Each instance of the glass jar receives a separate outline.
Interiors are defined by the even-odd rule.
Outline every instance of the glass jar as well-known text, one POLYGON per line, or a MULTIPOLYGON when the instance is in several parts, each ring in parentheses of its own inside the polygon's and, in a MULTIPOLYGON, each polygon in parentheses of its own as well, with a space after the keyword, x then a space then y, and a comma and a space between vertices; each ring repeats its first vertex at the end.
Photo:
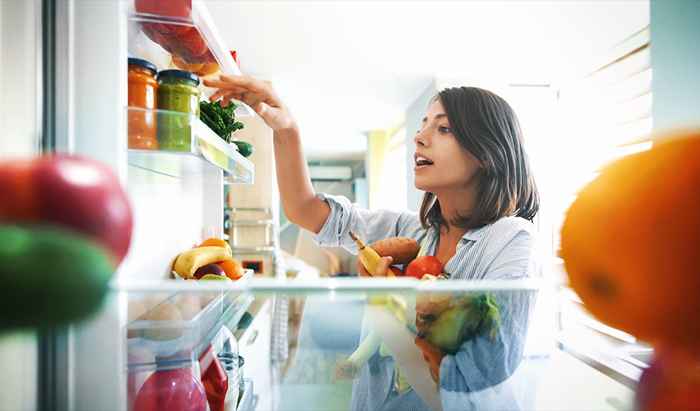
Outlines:
POLYGON ((136 58, 128 58, 128 104, 129 108, 128 115, 128 147, 134 149, 158 149, 156 112, 157 102, 157 85, 156 74, 157 70, 155 65, 145 60, 136 58))
POLYGON ((199 105, 200 91, 198 87, 200 81, 198 76, 190 72, 181 70, 165 70, 158 73, 157 79, 158 83, 158 108, 165 110, 189 114, 184 115, 160 113, 158 119, 158 139, 161 149, 179 151, 190 151, 192 134, 191 119, 189 115, 199 116, 199 105))

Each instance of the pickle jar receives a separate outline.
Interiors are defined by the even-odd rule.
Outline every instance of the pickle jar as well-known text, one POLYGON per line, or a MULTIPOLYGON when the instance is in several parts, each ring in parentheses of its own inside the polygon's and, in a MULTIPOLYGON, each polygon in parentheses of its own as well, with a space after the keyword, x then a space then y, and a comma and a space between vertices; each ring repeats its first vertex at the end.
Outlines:
POLYGON ((199 117, 199 105, 200 91, 198 87, 200 81, 198 76, 190 72, 181 70, 165 70, 158 73, 157 79, 158 85, 158 108, 170 112, 160 112, 158 119, 158 139, 161 149, 177 151, 190 151, 192 140, 192 123, 191 115, 199 117))
POLYGON ((155 65, 145 60, 136 58, 128 58, 128 65, 128 147, 134 149, 158 149, 156 112, 157 104, 157 86, 156 74, 157 70, 155 65))

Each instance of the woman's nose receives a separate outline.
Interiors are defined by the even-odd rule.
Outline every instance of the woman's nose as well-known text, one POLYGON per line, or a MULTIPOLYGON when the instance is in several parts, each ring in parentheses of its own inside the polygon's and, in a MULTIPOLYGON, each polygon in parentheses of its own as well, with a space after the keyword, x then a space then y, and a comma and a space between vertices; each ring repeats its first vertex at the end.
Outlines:
POLYGON ((426 146, 426 139, 423 130, 419 130, 414 137, 414 141, 417 147, 418 146, 426 146))

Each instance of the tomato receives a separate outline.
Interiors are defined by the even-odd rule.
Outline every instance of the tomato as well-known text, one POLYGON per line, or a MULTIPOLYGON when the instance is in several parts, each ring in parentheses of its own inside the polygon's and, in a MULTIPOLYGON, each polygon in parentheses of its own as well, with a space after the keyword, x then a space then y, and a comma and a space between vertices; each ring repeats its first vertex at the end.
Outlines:
POLYGON ((443 272, 443 265, 437 257, 431 256, 421 256, 423 257, 418 257, 409 263, 405 270, 405 275, 421 279, 425 274, 429 274, 437 276, 443 272))
POLYGON ((191 15, 192 4, 191 0, 135 0, 135 8, 138 13, 152 14, 156 15, 172 17, 189 18, 191 15))
MULTIPOLYGON (((200 33, 196 28, 191 28, 180 33, 177 37, 181 45, 192 57, 197 59, 196 61, 190 58, 190 63, 204 63, 204 56, 209 50, 207 45, 200 33)), ((188 59, 183 56, 183 58, 188 59)))

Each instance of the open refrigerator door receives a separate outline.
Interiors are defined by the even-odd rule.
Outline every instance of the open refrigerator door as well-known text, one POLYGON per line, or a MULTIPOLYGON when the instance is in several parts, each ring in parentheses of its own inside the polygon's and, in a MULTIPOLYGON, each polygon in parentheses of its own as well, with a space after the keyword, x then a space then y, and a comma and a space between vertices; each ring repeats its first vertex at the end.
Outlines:
MULTIPOLYGON (((252 184, 255 174, 254 164, 201 120, 198 103, 213 92, 202 86, 201 77, 222 74, 241 75, 231 49, 222 41, 203 1, 170 1, 118 0, 98 2, 75 0, 59 3, 50 18, 55 28, 52 39, 57 50, 54 59, 57 101, 55 151, 86 156, 107 165, 117 175, 129 198, 134 220, 129 253, 114 275, 113 281, 169 280, 176 256, 209 238, 223 239, 224 184, 252 184), (134 103, 131 85, 135 77, 144 88, 143 98, 134 103), (159 83, 159 74, 168 71, 177 73, 159 83), (188 107, 177 106, 178 98, 187 95, 188 107), (134 75, 134 61, 142 70, 134 75), (188 88, 182 88, 185 72, 188 88), (133 144, 149 140, 150 144, 133 144)), ((45 400, 52 409, 127 409, 134 406, 128 388, 142 376, 161 369, 176 370, 183 363, 193 370, 203 368, 198 363, 227 363, 215 358, 222 353, 209 346, 226 323, 237 324, 251 302, 245 295, 215 293, 189 299, 173 293, 152 293, 145 301, 117 291, 108 296, 99 314, 78 326, 72 326, 51 344, 59 349, 54 363, 64 365, 45 368, 57 390, 66 393, 64 397, 45 400)), ((236 116, 251 116, 252 110, 239 103, 236 116)), ((200 375, 193 372, 194 382, 201 383, 200 375)), ((253 274, 247 270, 241 281, 253 274)))

